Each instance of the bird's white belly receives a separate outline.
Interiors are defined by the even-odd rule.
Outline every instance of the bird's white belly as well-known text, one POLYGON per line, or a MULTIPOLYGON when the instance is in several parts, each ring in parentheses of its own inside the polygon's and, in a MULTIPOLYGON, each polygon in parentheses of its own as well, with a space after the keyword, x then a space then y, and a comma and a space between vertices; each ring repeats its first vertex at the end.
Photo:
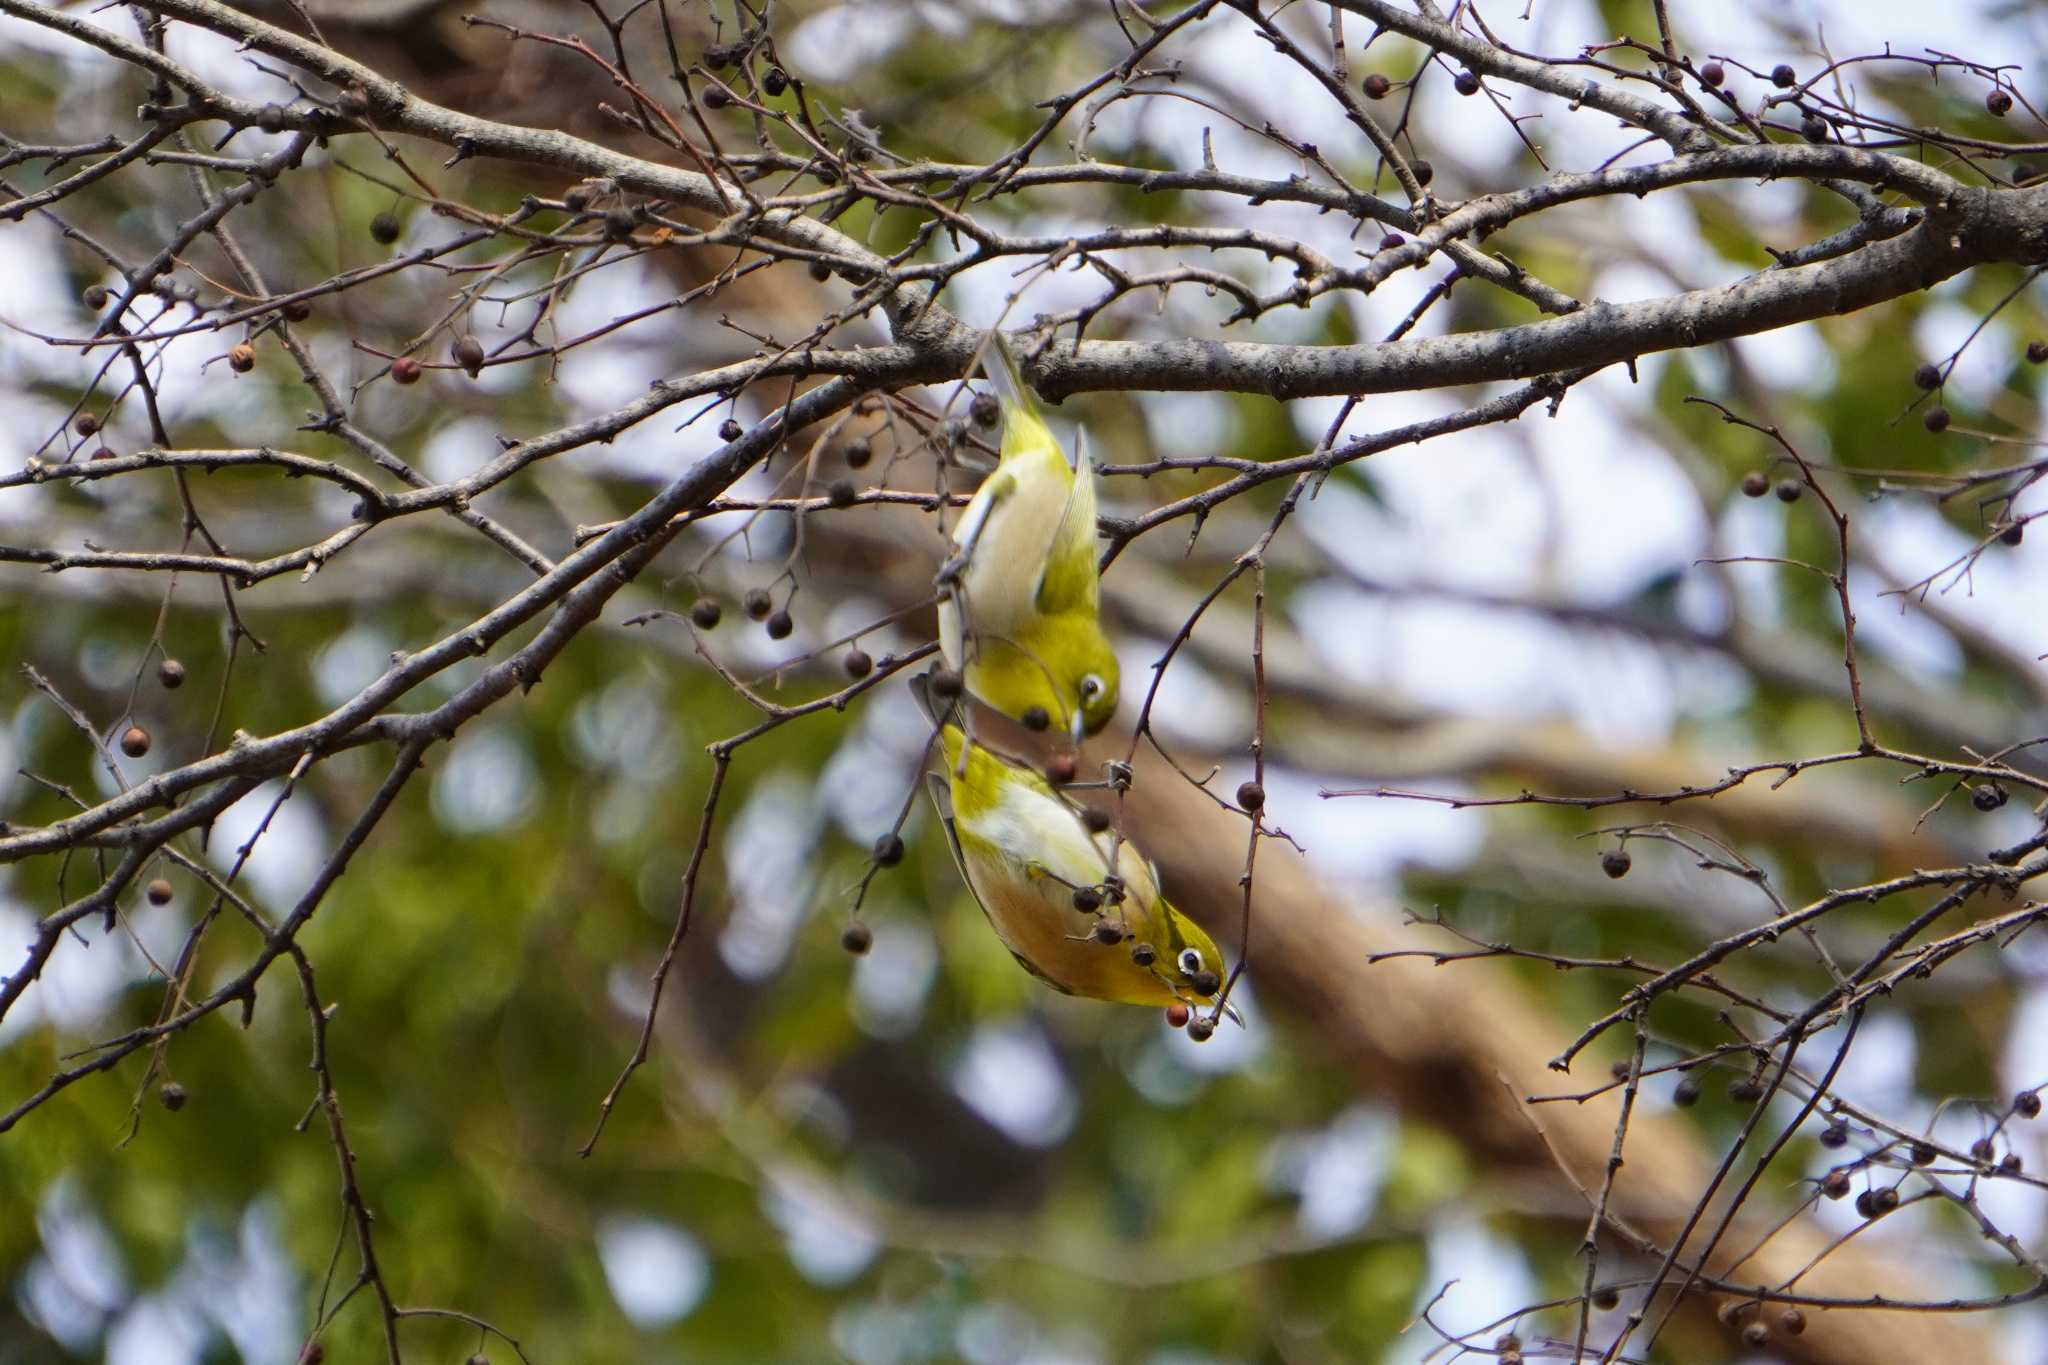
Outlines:
MULTIPOLYGON (((968 629, 976 635, 1015 640, 1037 616, 1036 592, 1066 505, 1072 478, 1057 456, 1049 453, 1041 458, 1048 468, 1020 468, 1014 471, 1011 490, 992 507, 961 577, 968 629)), ((990 483, 984 484, 962 521, 969 521, 975 505, 992 496, 990 483)))

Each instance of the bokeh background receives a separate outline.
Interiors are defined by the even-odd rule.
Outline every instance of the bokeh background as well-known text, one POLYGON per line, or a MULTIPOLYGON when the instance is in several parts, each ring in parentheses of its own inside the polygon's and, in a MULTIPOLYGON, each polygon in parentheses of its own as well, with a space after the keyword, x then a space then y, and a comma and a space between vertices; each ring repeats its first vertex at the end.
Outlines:
MULTIPOLYGON (((303 938, 334 1010, 329 1046, 388 1280, 401 1300, 489 1317, 539 1361, 1414 1362, 1438 1345, 1417 1310, 1461 1330, 1579 1287, 1583 1201, 1539 1161, 1506 1161, 1407 1078, 1383 1086, 1253 968, 1238 998, 1248 1022, 1199 1047, 1146 1012, 1051 997, 988 934, 920 806, 906 859, 868 892, 873 952, 850 959, 838 939, 868 849, 916 781, 925 731, 898 684, 745 747, 732 771, 701 907, 643 1069, 589 1159, 575 1155, 633 1041, 706 789, 706 746, 754 719, 670 623, 626 616, 772 580, 793 532, 779 517, 687 536, 525 695, 495 709, 436 754, 303 938)), ((1748 888, 1649 847, 1624 881, 1600 875, 1602 814, 1319 797, 1319 788, 1383 784, 1447 793, 1668 786, 1851 741, 1832 600, 1818 578, 1706 556, 1829 553, 1816 511, 1736 491, 1771 452, 1683 398, 1701 393, 1775 424, 1822 466, 1944 471, 2021 459, 2040 429, 2042 298, 2023 293, 1963 353, 1945 395, 1957 429, 1935 437, 1907 411, 1912 367, 1953 350, 2019 276, 1986 269, 1884 309, 1601 374, 1549 415, 1383 454, 1335 475, 1275 546, 1267 622, 1277 669, 1267 803, 1329 898, 1303 910, 1396 925, 1405 908, 1550 953, 1671 959, 1764 913, 1748 888)), ((249 1019, 210 1018, 167 1051, 187 1105, 165 1113, 132 1065, 69 1090, 0 1140, 0 1362, 291 1360, 343 1228, 334 1155, 320 1124, 295 1131, 313 1093, 304 1010, 279 977, 249 1019)), ((1841 481, 1858 526, 1853 582, 1877 715, 1889 737, 1946 751, 2042 733, 2048 537, 2032 536, 1920 600, 1879 595, 1941 568, 1982 533, 1978 508, 1841 481)), ((986 161, 1030 129, 1036 101, 1117 60, 1123 38, 1104 4, 807 2, 776 7, 783 59, 904 157, 986 161)), ((227 664, 218 590, 179 583, 162 636, 192 681, 170 694, 150 678, 159 578, 0 569, 0 819, 43 824, 66 807, 18 769, 105 795, 76 731, 10 665, 27 662, 108 723, 144 674, 134 711, 160 738, 129 779, 198 756, 227 664)), ((266 651, 236 660, 222 726, 262 735, 304 721, 517 588, 519 567, 447 521, 237 595, 266 651)), ((361 389, 357 418, 435 479, 460 475, 522 435, 627 402, 652 380, 748 354, 752 332, 801 333, 836 289, 791 266, 543 365, 361 389)), ((1554 213, 1493 243, 1580 297, 1625 300, 1728 281, 1845 222, 1840 204, 1801 186, 1725 184, 1554 213)), ((1840 1089, 1896 1118, 1970 1122, 1966 1104, 2048 1080, 2048 949, 2029 937, 1951 968, 1868 1019, 1840 1089)), ((1975 855, 2033 831, 2023 801, 1987 816, 1956 800, 1916 828, 1935 791, 1854 769, 1697 813, 1793 894, 1975 855)), ((1686 50, 1810 69, 1819 53, 1944 50, 2017 63, 2028 90, 2048 45, 2048 16, 2026 3, 1672 3, 1686 50)), ((456 106, 605 137, 590 73, 459 25, 456 5, 314 6, 338 42, 456 106)), ((149 959, 176 948, 199 893, 178 876, 176 900, 81 929, 0 1030, 0 1102, 11 1105, 90 1040, 152 1017, 162 994, 149 959)), ((93 363, 34 334, 81 335, 90 262, 45 219, 0 229, 0 469, 17 469, 90 381, 93 363)), ((710 645, 748 676, 917 600, 937 555, 922 517, 867 509, 812 522, 791 641, 772 642, 732 610, 710 645)), ((267 195, 239 221, 276 280, 309 281, 455 229, 397 197, 374 148, 337 140, 317 194, 267 195), (365 225, 396 204, 405 236, 385 249, 365 225)), ((1111 460, 1308 450, 1338 412, 1336 401, 1146 394, 1074 397, 1057 410, 1111 460)), ((668 415, 509 484, 488 510, 543 544, 621 514, 717 444, 717 414, 678 430, 668 415)), ((1272 514, 1278 486, 1134 548, 1105 580, 1133 707, 1164 641, 1272 514)), ((1361 184, 1375 179, 1369 150, 1239 23, 1215 21, 1174 45, 1178 92, 1312 141, 1361 184)), ((1178 756, 1228 789, 1249 772, 1248 605, 1227 597, 1162 684, 1157 723, 1178 756)), ((132 74, 20 22, 0 18, 0 127, 14 138, 86 138, 125 119, 141 89, 132 74)), ((234 377, 203 334, 168 348, 167 417, 185 445, 291 443, 308 401, 277 357, 234 377)), ((1045 235, 1100 221, 1254 222, 1345 257, 1355 224, 1306 210, 1087 189, 1005 196, 976 211, 1045 235)), ((0 491, 0 541, 170 547, 179 515, 167 486, 123 481, 0 491)), ((277 813, 242 876, 260 905, 287 907, 382 773, 377 754, 336 755, 277 813)), ((1141 165, 1195 165, 1206 133, 1226 168, 1282 176, 1300 166, 1205 106, 1161 96, 1101 109, 1086 154, 1141 165)), ((1413 136, 1449 199, 1541 174, 1508 126, 1436 77, 1417 94, 1413 136)), ((223 472, 196 485, 221 538, 248 554, 287 549, 336 516, 331 490, 223 472)), ((1616 999, 1614 979, 1499 961, 1454 966, 1463 1012, 1533 1000, 1556 1048, 1616 999)), ((312 325, 322 359, 363 378, 432 311, 405 276, 323 308, 312 325)), ((1931 1217, 1859 1238, 1943 1294, 2014 1287, 1962 1222, 1931 1217)), ((1338 342, 1384 335, 1430 283, 1420 276, 1234 329, 1255 339, 1338 342)), ((1857 73, 1861 99, 1913 122, 2043 138, 1983 113, 1981 89, 1879 64, 1857 73)), ((1485 16, 1524 49, 1560 52, 1651 26, 1647 4, 1538 3, 1485 16)), ((679 289, 704 262, 650 257, 582 280, 556 322, 570 336, 679 289)), ((164 174, 113 181, 71 207, 111 240, 144 243, 187 209, 164 174)), ((1584 168, 1622 149, 1623 131, 1518 91, 1549 165, 1584 168)), ((23 943, 81 869, 0 867, 0 947, 23 943)), ((1180 290, 1163 306, 1113 309, 1093 335, 1213 335, 1229 303, 1180 290)), ((1728 1075, 1683 1115, 1653 1086, 1642 1103, 1709 1152, 1736 1128, 1728 1075)), ((2029 1306, 1982 1325, 1994 1359, 2048 1360, 2048 1316, 2029 1306)), ((171 51, 245 92, 280 92, 255 64, 182 28, 171 51)), ((1469 392, 1371 397, 1347 429, 1380 430, 1470 403, 1469 392)), ((969 323, 993 324, 1018 282, 1001 266, 963 276, 946 300, 969 323)), ((1465 285, 1422 333, 1525 320, 1527 306, 1465 285)), ((437 183, 501 210, 538 184, 507 168, 463 166, 437 183)), ((1418 50, 1351 21, 1352 71, 1412 75, 1418 50)), ((1108 481, 1107 509, 1130 513, 1204 486, 1197 474, 1108 481)), ((1791 951, 1744 963, 1745 985, 1802 999, 1813 968, 1791 951)), ((373 1311, 356 1303, 326 1337, 329 1360, 381 1359, 373 1311)), ((2040 1192, 2001 1185, 1983 1195, 2008 1232, 2042 1244, 2040 1192)), ((270 786, 229 811, 204 849, 224 869, 276 795, 270 786)), ((1681 1320, 1656 1360, 1735 1360, 1727 1335, 1681 1320)), ((1031 282, 1016 315, 1073 306, 1100 280, 1062 273, 1031 282)), ((479 1340, 460 1324, 408 1324, 419 1359, 461 1359, 479 1340)), ((231 975, 254 941, 237 925, 210 940, 198 983, 231 975)), ((1718 1037, 1709 1009, 1659 1017, 1673 1044, 1718 1037)), ((913 225, 859 208, 840 226, 891 245, 913 225)), ((832 655, 783 675, 789 698, 835 686, 832 655)), ((1801 1138, 1767 1197, 1834 1159, 1801 1138)), ((538 25, 579 23, 576 5, 483 5, 538 25)), ((923 642, 916 614, 866 637, 876 655, 923 642)), ((1842 944, 1875 944, 1897 909, 1840 925, 1842 944)), ((1265 288, 1285 272, 1232 257, 1226 267, 1265 288)), ((687 42, 714 41, 704 7, 684 6, 687 42)), ((104 438, 119 450, 147 443, 130 415, 104 438)), ((417 704, 445 698, 480 662, 426 686, 417 704)))

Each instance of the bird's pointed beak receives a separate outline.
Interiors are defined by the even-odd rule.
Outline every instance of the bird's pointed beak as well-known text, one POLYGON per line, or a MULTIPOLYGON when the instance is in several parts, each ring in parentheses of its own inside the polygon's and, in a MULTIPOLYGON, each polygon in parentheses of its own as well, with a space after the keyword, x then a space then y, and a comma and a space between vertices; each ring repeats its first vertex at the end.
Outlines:
POLYGON ((1085 715, 1084 708, 1077 703, 1070 711, 1070 730, 1073 741, 1077 749, 1085 737, 1085 715))
POLYGON ((1241 1028, 1245 1027, 1244 1019, 1235 1006, 1225 1002, 1221 1009, 1224 1015, 1241 1028))

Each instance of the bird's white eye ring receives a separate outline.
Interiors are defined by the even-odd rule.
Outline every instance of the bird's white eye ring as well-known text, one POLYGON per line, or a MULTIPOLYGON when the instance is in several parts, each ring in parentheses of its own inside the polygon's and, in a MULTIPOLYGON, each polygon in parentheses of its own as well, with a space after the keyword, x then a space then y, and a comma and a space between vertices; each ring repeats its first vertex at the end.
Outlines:
POLYGON ((1084 677, 1080 684, 1080 691, 1083 699, 1091 699, 1103 691, 1104 685, 1100 677, 1096 675, 1090 674, 1084 677))
POLYGON ((1183 949, 1178 958, 1178 965, 1183 974, 1192 975, 1203 969, 1203 957, 1199 950, 1190 947, 1183 949))

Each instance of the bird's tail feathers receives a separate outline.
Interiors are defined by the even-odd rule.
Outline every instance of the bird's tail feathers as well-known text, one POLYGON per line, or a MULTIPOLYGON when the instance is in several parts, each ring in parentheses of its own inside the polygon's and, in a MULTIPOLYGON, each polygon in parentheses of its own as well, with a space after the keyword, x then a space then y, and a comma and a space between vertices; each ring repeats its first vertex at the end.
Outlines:
POLYGON ((958 699, 942 702, 931 692, 930 681, 931 670, 910 677, 909 687, 920 708, 935 726, 958 725, 958 699))
POLYGON ((989 382, 1006 411, 1022 412, 1034 417, 1041 416, 1036 399, 1026 384, 1016 361, 1000 329, 990 329, 983 351, 983 366, 989 382))

